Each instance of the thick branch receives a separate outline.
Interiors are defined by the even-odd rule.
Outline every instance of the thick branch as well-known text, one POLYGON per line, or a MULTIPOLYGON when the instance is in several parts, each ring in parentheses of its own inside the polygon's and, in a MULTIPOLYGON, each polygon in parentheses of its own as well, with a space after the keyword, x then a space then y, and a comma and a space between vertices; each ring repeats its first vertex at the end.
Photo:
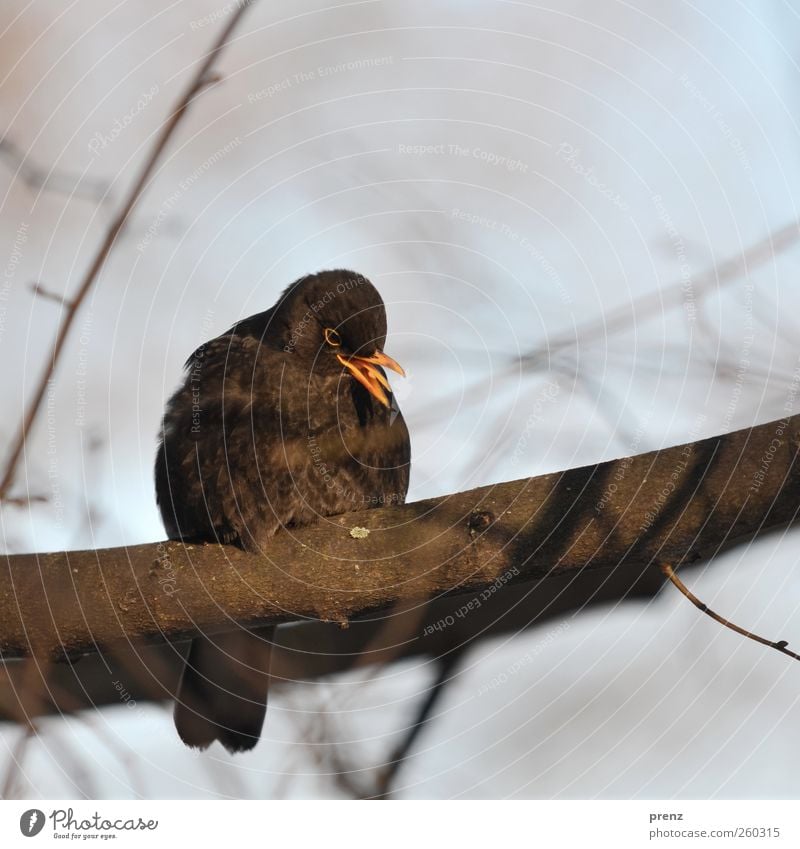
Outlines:
MULTIPOLYGON (((656 566, 647 570, 634 583, 620 570, 586 570, 505 587, 484 602, 479 591, 472 596, 452 595, 399 613, 396 609, 380 616, 354 620, 346 630, 333 623, 310 622, 277 629, 270 668, 273 689, 286 685, 300 685, 359 666, 380 665, 415 657, 440 658, 455 651, 461 653, 483 640, 519 633, 557 619, 561 626, 573 616, 596 605, 617 604, 628 599, 651 599, 664 584, 664 576, 656 566), (462 608, 474 599, 481 604, 464 616, 462 608)), ((114 682, 124 682, 124 689, 137 704, 173 698, 184 666, 185 643, 135 644, 114 647, 114 651, 84 656, 79 664, 48 664, 46 693, 29 700, 23 679, 27 664, 23 660, 9 661, 0 680, 0 720, 18 721, 21 698, 26 702, 21 715, 60 714, 121 702, 114 682)))
POLYGON ((338 517, 318 525, 277 534, 263 558, 221 545, 193 546, 174 542, 92 551, 8 556, 6 572, 0 577, 0 651, 5 659, 35 653, 53 657, 103 650, 121 641, 176 641, 200 632, 312 619, 339 622, 398 604, 469 591, 478 594, 469 602, 477 607, 508 583, 576 572, 589 568, 615 568, 634 582, 649 564, 667 562, 675 566, 710 557, 729 540, 795 519, 800 490, 796 460, 800 437, 800 415, 759 427, 638 456, 405 505, 338 517), (349 533, 356 525, 370 530, 366 537, 349 533))

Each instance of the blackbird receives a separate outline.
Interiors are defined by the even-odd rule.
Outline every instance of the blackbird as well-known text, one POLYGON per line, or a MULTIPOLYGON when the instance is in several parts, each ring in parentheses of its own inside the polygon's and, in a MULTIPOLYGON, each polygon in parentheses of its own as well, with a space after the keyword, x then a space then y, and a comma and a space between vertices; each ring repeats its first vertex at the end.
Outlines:
MULTIPOLYGON (((200 346, 187 361, 185 380, 166 405, 155 466, 156 495, 168 538, 196 543, 226 543, 254 553, 269 551, 270 538, 281 529, 311 524, 320 517, 405 502, 410 470, 410 444, 408 430, 390 388, 384 368, 405 374, 399 364, 383 352, 387 330, 385 306, 376 288, 364 276, 344 269, 308 275, 289 285, 272 308, 242 320, 225 333, 200 346)), ((273 628, 249 630, 233 625, 230 633, 197 637, 192 642, 177 695, 173 719, 180 737, 188 746, 205 748, 218 739, 231 753, 255 747, 265 719, 273 628)))

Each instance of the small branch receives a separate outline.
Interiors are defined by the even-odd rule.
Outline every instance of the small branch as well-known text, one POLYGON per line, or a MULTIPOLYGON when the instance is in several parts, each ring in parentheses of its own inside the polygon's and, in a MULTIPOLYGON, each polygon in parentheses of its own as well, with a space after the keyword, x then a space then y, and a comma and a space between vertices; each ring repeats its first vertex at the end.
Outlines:
POLYGON ((204 77, 200 82, 197 88, 196 94, 211 88, 221 82, 224 78, 223 74, 216 72, 211 72, 204 77))
MULTIPOLYGON (((467 396, 480 397, 480 390, 490 382, 533 374, 547 368, 565 370, 557 361, 558 357, 573 353, 578 345, 583 350, 592 343, 604 341, 615 334, 631 330, 671 309, 681 306, 686 301, 685 281, 677 281, 665 287, 638 297, 595 318, 548 336, 544 343, 537 345, 513 358, 504 366, 494 370, 489 377, 482 378, 468 391, 467 396)), ((703 307, 706 298, 738 279, 743 272, 750 272, 800 241, 800 219, 774 232, 698 276, 691 293, 697 313, 698 323, 704 327, 709 338, 714 336, 703 307)), ((461 402, 461 392, 439 399, 436 410, 428 416, 417 420, 427 424, 437 419, 439 409, 461 402)), ((577 368, 576 363, 570 361, 571 367, 577 368)))
POLYGON ((447 685, 451 679, 451 675, 462 655, 458 652, 452 652, 436 660, 438 668, 436 677, 418 708, 417 714, 404 737, 396 748, 380 773, 376 785, 376 794, 369 798, 382 799, 390 798, 392 785, 400 769, 407 759, 412 748, 423 728, 427 724, 447 685))
POLYGON ((6 506, 21 507, 29 507, 34 504, 43 503, 47 503, 49 500, 49 496, 42 494, 31 494, 33 495, 23 496, 8 497, 3 500, 3 504, 6 506))
MULTIPOLYGON (((685 282, 679 281, 667 287, 638 297, 598 318, 587 322, 573 330, 550 336, 545 344, 522 354, 517 362, 527 367, 536 366, 552 357, 561 349, 574 347, 577 343, 584 347, 594 341, 602 341, 617 332, 640 326, 643 320, 663 314, 665 309, 679 306, 685 302, 685 282)), ((751 245, 739 254, 729 258, 698 277, 691 293, 696 303, 739 278, 744 272, 748 272, 771 259, 778 253, 789 248, 800 240, 800 220, 791 223, 751 245)))
POLYGON ((65 195, 82 197, 102 202, 107 199, 109 188, 105 181, 62 171, 47 170, 29 162, 30 157, 6 136, 0 139, 0 159, 6 159, 28 187, 35 190, 57 192, 65 195))
POLYGON ((56 303, 60 306, 71 309, 73 305, 71 301, 56 293, 51 292, 45 288, 40 284, 36 282, 29 283, 29 287, 34 294, 42 299, 49 300, 56 303))
POLYGON ((665 563, 660 566, 663 573, 684 596, 697 608, 720 624, 751 640, 774 649, 796 660, 800 660, 800 656, 788 649, 788 642, 784 640, 775 642, 762 637, 744 629, 719 615, 696 597, 683 583, 678 577, 670 565, 665 563))
POLYGON ((63 316, 53 344, 52 350, 33 396, 25 412, 18 431, 14 438, 0 483, 0 501, 6 497, 14 479, 15 473, 27 439, 39 412, 50 381, 57 365, 67 337, 81 306, 97 279, 113 247, 126 226, 131 214, 148 184, 162 154, 187 110, 199 93, 213 81, 212 67, 226 46, 235 28, 252 3, 239 4, 231 19, 207 54, 172 113, 164 124, 151 152, 133 185, 119 212, 110 225, 96 255, 63 316))

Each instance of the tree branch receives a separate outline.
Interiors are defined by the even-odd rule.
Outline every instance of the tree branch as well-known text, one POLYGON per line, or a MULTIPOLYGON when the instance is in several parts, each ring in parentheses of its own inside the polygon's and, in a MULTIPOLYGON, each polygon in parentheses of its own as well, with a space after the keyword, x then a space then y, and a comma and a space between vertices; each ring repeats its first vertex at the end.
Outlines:
POLYGON ((0 483, 0 500, 5 499, 13 483, 17 465, 24 449, 25 443, 39 412, 49 383, 54 373, 69 332, 81 306, 94 285, 120 235, 124 230, 137 203, 147 187, 160 158, 181 120, 197 95, 210 85, 216 79, 211 70, 214 63, 226 46, 236 26, 252 3, 240 3, 229 22, 208 52, 175 108, 164 124, 149 155, 119 211, 110 224, 103 240, 75 295, 65 305, 66 309, 58 328, 51 351, 31 400, 12 443, 0 483))
POLYGON ((434 709, 439 702, 447 684, 452 680, 454 671, 461 659, 460 653, 453 652, 437 660, 438 667, 435 679, 425 694, 418 708, 417 713, 400 742, 392 752, 388 761, 378 773, 374 793, 368 798, 381 799, 391 798, 393 786, 398 773, 408 759, 410 753, 419 735, 431 719, 434 709))
POLYGON ((795 660, 800 660, 800 655, 789 649, 787 641, 783 640, 775 641, 767 639, 747 630, 742 628, 729 620, 723 617, 710 608, 689 590, 682 582, 669 564, 663 564, 661 568, 664 574, 679 591, 696 607, 702 612, 723 626, 743 636, 760 644, 774 649, 795 660))
MULTIPOLYGON (((353 620, 346 630, 333 623, 308 622, 276 630, 271 666, 272 689, 287 685, 302 684, 358 667, 384 665, 407 658, 438 658, 456 651, 466 651, 484 639, 518 634, 556 619, 563 621, 597 605, 618 604, 629 599, 650 600, 664 584, 663 574, 655 567, 645 570, 634 582, 621 571, 602 569, 569 573, 506 587, 466 615, 458 615, 469 596, 447 596, 415 607, 410 603, 403 608, 416 620, 411 628, 406 617, 395 625, 397 607, 379 616, 353 620)), ((18 721, 21 699, 25 700, 24 715, 33 716, 38 712, 61 715, 120 703, 120 694, 113 682, 123 682, 125 691, 138 704, 169 699, 175 695, 184 664, 184 643, 143 644, 115 645, 113 652, 84 656, 78 664, 50 664, 46 692, 39 700, 28 700, 23 680, 25 660, 10 660, 0 672, 0 721, 18 721)))
MULTIPOLYGON (((23 656, 71 657, 133 641, 176 641, 201 633, 305 620, 334 621, 345 626, 350 618, 384 610, 400 602, 424 601, 470 591, 476 594, 449 617, 453 623, 489 602, 502 587, 518 582, 609 567, 633 584, 651 564, 682 564, 710 558, 727 542, 796 518, 800 480, 796 459, 800 440, 800 415, 751 429, 602 464, 482 488, 430 500, 336 517, 314 526, 288 530, 276 535, 264 557, 217 545, 195 546, 172 542, 90 551, 6 556, 6 571, 0 575, 0 654, 4 659, 23 656), (368 529, 367 537, 349 533, 356 526, 368 529)), ((447 619, 431 627, 449 628, 447 619)))

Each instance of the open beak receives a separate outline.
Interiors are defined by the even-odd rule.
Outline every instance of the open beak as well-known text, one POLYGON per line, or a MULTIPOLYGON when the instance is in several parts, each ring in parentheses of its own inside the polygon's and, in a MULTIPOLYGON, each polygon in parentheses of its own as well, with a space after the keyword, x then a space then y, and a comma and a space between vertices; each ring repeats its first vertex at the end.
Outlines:
POLYGON ((390 385, 378 366, 389 369, 405 377, 404 369, 393 359, 378 349, 372 356, 368 357, 353 356, 348 359, 337 353, 337 358, 340 362, 353 376, 359 382, 381 403, 386 407, 390 406, 386 391, 390 391, 390 385))

